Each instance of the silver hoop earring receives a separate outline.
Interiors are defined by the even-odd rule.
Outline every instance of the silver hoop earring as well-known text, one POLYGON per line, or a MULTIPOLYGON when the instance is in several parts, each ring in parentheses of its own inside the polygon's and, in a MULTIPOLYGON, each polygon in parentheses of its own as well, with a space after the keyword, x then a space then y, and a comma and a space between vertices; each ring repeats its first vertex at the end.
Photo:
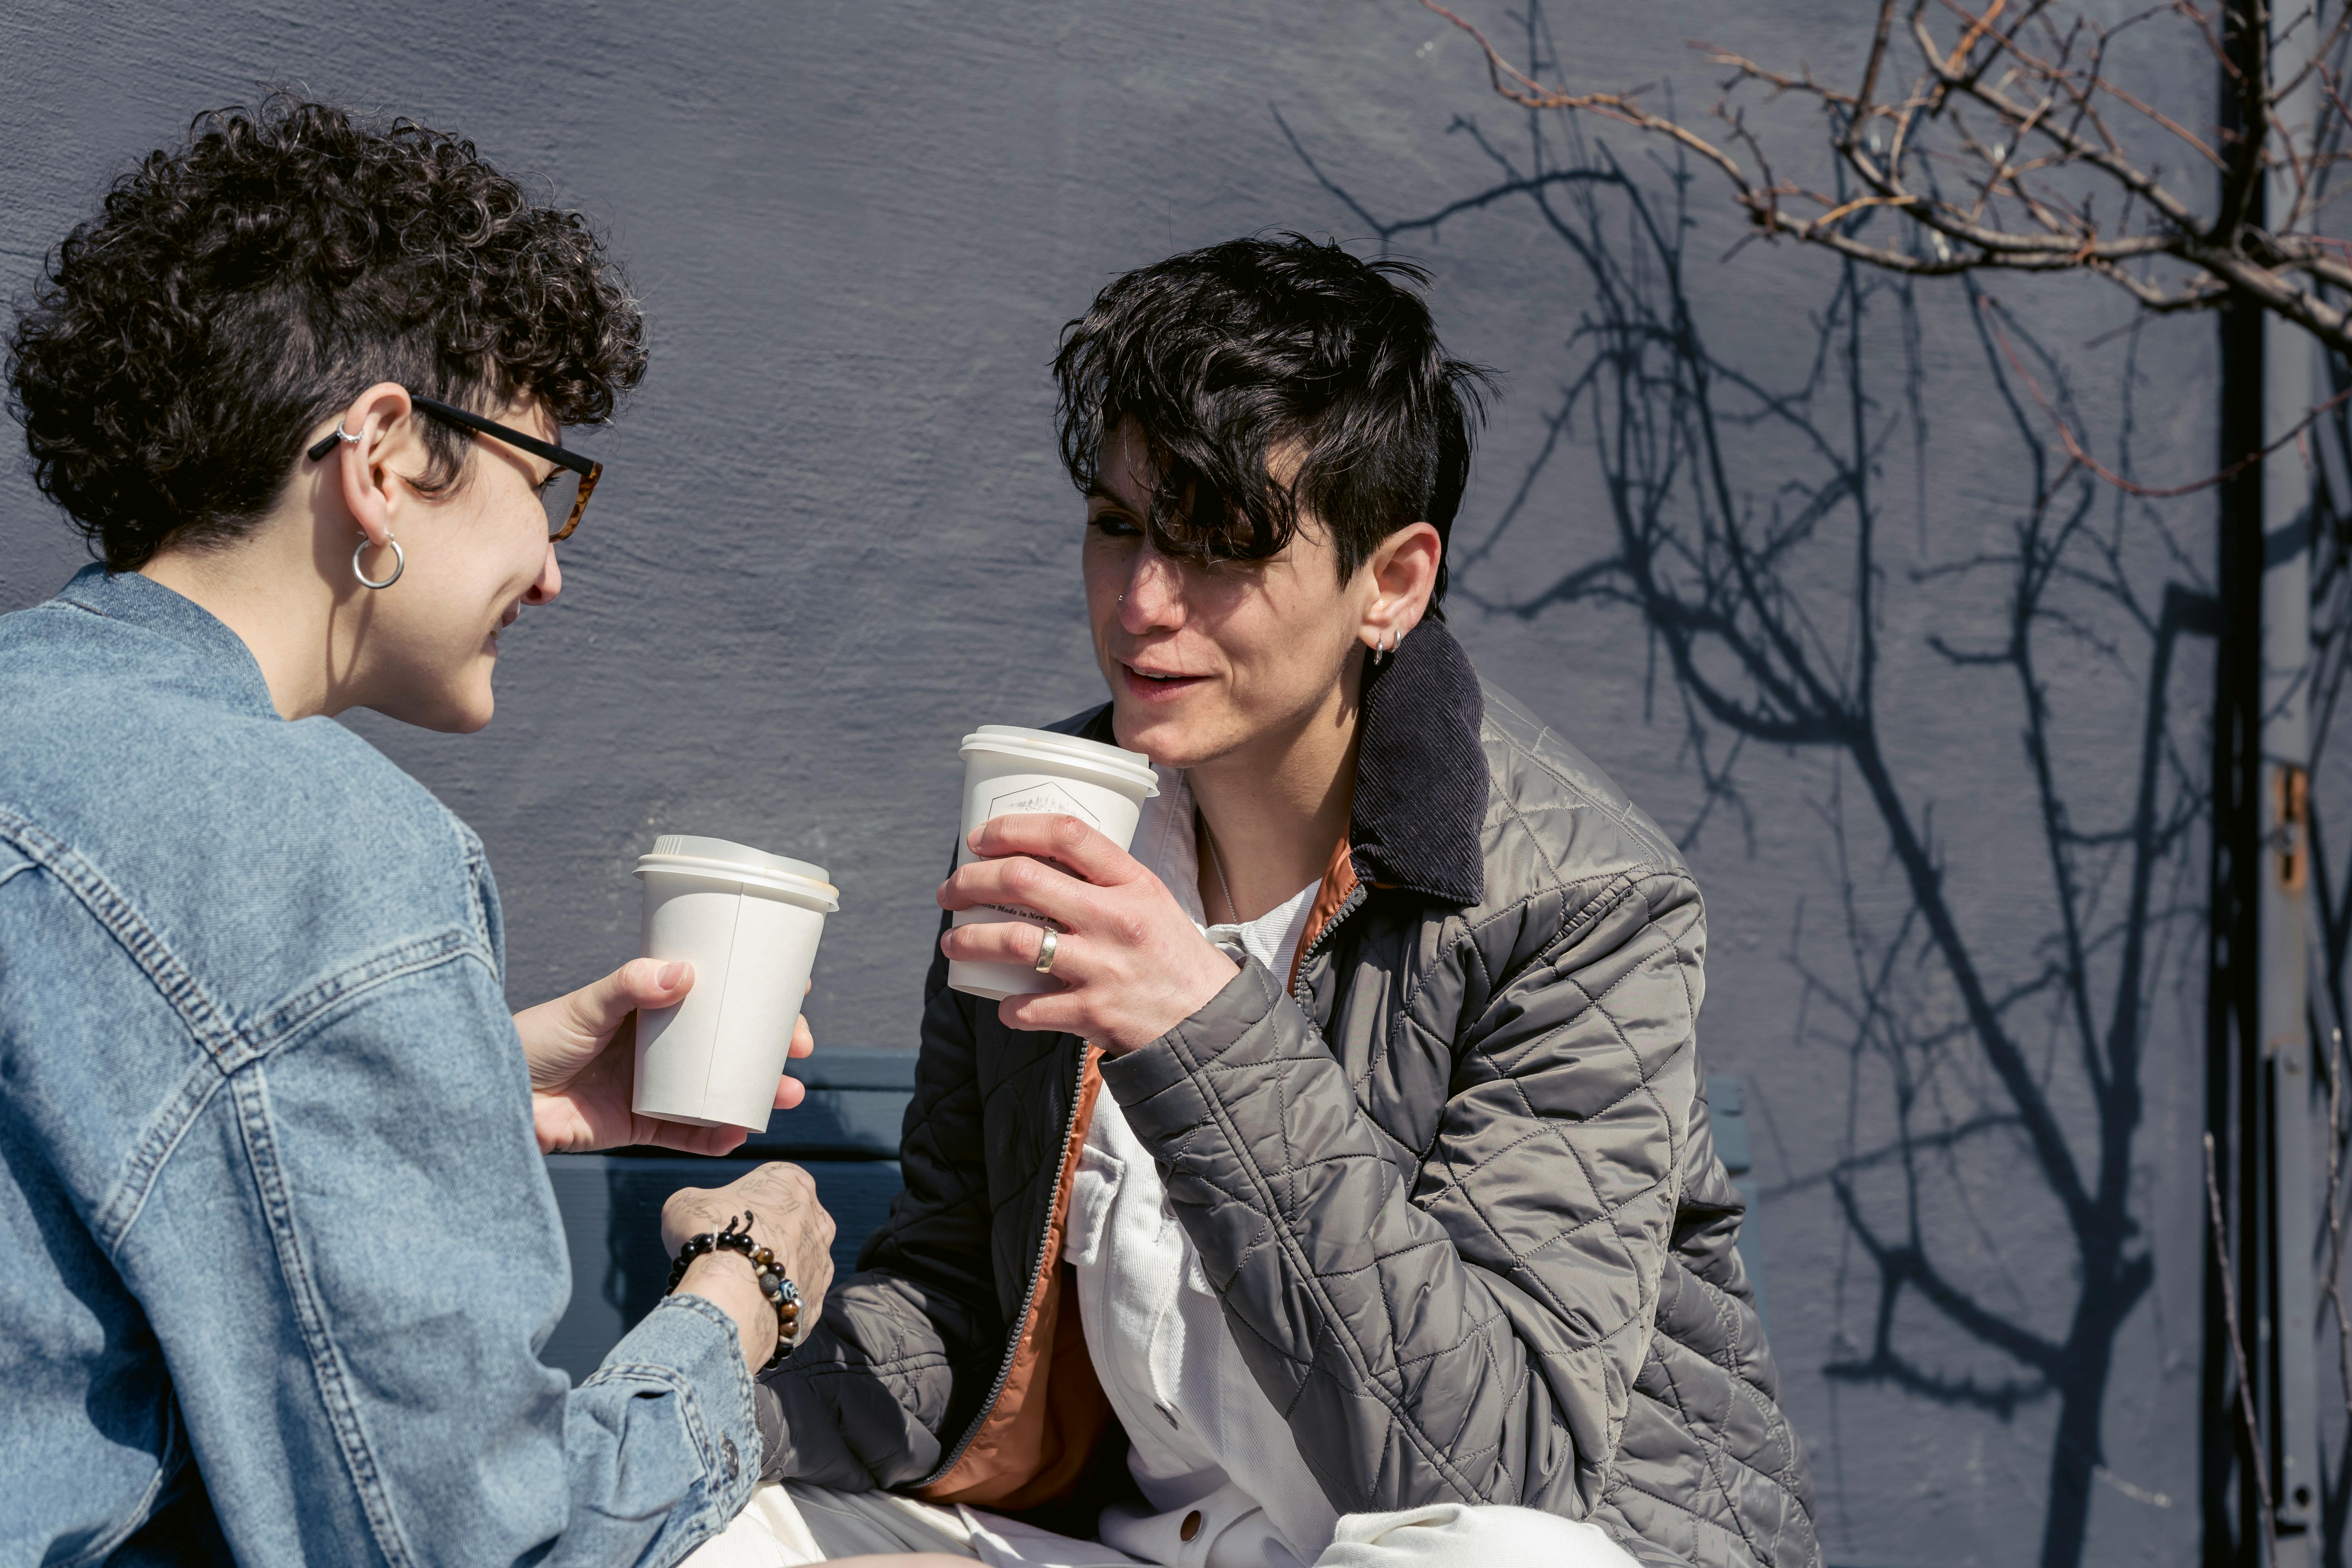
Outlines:
POLYGON ((370 579, 364 572, 361 560, 372 543, 363 532, 352 558, 352 569, 354 576, 362 586, 372 590, 380 591, 389 587, 397 582, 404 571, 404 552, 395 539, 388 535, 386 544, 394 553, 394 566, 391 574, 381 580, 370 579))

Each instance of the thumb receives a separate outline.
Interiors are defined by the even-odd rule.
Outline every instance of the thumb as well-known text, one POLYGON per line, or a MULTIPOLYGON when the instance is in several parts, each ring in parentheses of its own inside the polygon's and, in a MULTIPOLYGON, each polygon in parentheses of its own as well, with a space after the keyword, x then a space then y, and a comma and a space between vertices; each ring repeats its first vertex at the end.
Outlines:
POLYGON ((602 1038, 613 1033, 631 1011, 674 1006, 690 990, 694 978, 692 964, 680 961, 663 962, 642 958, 628 963, 602 979, 564 996, 564 1024, 587 1035, 602 1038))

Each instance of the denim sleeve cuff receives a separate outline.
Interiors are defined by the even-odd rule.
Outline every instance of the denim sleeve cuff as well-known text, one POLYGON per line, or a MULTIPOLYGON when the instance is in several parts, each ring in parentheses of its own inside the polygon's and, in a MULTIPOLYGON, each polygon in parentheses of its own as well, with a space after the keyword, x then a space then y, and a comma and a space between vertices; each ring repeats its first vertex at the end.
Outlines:
POLYGON ((716 1529, 722 1528, 749 1500, 761 1467, 762 1439, 755 1411, 754 1388, 734 1321, 717 1305, 689 1294, 667 1297, 619 1342, 583 1387, 639 1380, 656 1382, 677 1393, 686 1434, 701 1458, 716 1529))

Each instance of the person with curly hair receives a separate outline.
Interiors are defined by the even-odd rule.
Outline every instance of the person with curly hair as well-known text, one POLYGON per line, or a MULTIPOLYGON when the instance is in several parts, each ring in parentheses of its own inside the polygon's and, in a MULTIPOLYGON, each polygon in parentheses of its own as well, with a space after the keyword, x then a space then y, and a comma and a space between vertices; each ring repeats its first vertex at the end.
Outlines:
MULTIPOLYGON (((581 524, 600 466, 561 444, 563 426, 604 423, 646 365, 642 317, 602 243, 576 214, 537 204, 463 140, 404 121, 369 124, 325 104, 284 100, 199 116, 184 145, 149 154, 58 247, 8 342, 9 395, 38 482, 101 556, 47 604, 0 618, 0 1562, 672 1563, 722 1527, 748 1498, 764 1461, 751 1374, 772 1361, 785 1314, 746 1256, 710 1249, 579 1388, 536 1354, 566 1305, 567 1249, 541 1154, 642 1141, 719 1153, 741 1135, 634 1119, 628 1104, 632 1009, 676 1003, 693 982, 688 966, 639 961, 572 994, 510 1016, 503 999, 500 908, 480 842, 449 810, 331 716, 362 706, 428 729, 471 732, 490 721, 500 632, 562 589, 555 543, 581 524)), ((729 1188, 673 1197, 662 1225, 671 1248, 743 1210, 801 1289, 804 1326, 822 1310, 831 1233, 803 1172, 768 1164, 729 1188)))

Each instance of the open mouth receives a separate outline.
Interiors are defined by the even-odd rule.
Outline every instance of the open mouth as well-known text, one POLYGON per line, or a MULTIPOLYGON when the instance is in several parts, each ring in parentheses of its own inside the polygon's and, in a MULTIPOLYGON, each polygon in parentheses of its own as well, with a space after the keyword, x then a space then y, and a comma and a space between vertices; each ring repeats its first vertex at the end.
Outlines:
POLYGON ((1203 683, 1207 678, 1176 672, 1147 670, 1122 662, 1120 666, 1124 682, 1130 693, 1143 700, 1159 701, 1170 700, 1203 683))

